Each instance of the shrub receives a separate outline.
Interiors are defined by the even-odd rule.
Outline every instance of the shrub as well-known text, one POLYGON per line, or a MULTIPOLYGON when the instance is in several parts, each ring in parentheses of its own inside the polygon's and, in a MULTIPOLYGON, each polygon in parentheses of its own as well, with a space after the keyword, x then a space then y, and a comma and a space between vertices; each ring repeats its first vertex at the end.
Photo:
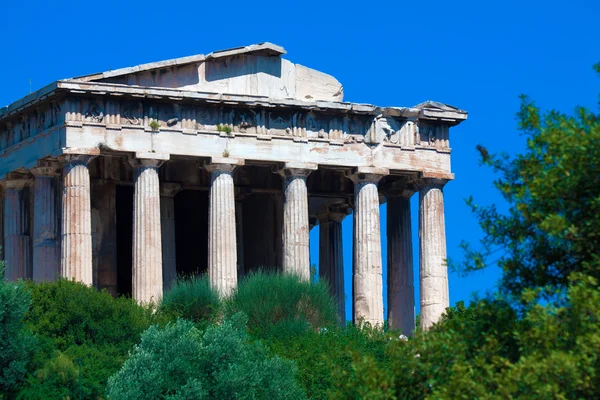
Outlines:
POLYGON ((318 331, 310 330, 298 335, 284 337, 278 336, 270 336, 264 339, 266 344, 271 350, 273 354, 295 361, 298 367, 298 380, 310 399, 326 399, 330 398, 329 390, 333 387, 335 381, 342 378, 333 372, 348 371, 352 370, 353 358, 369 356, 381 365, 387 364, 386 348, 391 339, 391 335, 379 329, 368 327, 358 327, 350 324, 345 328, 336 326, 318 331))
POLYGON ((120 368, 134 344, 138 343, 142 332, 153 323, 162 322, 163 315, 153 314, 151 309, 139 305, 130 299, 124 298, 114 298, 105 291, 100 291, 82 284, 65 280, 49 283, 29 283, 32 305, 26 316, 27 327, 37 336, 40 349, 35 356, 33 365, 34 371, 29 374, 25 385, 19 394, 20 399, 53 399, 76 398, 80 389, 72 380, 72 366, 77 371, 78 377, 81 369, 81 393, 86 398, 98 398, 104 394, 108 378, 120 368))
POLYGON ((267 351, 259 341, 251 342, 245 330, 246 319, 243 315, 237 314, 217 326, 209 326, 203 334, 190 321, 180 320, 161 329, 155 326, 151 327, 143 334, 141 344, 136 347, 131 357, 117 374, 109 379, 108 389, 109 397, 117 399, 216 399, 302 399, 306 397, 294 380, 295 367, 293 363, 276 357, 270 358, 267 351))
POLYGON ((190 320, 197 323, 202 321, 207 322, 215 321, 219 313, 220 307, 220 301, 219 294, 210 285, 207 277, 197 277, 196 276, 186 279, 180 279, 173 285, 171 289, 164 294, 159 308, 160 312, 173 316, 190 320))
POLYGON ((152 310, 139 305, 133 300, 122 297, 114 298, 106 291, 100 291, 80 283, 66 280, 29 285, 32 298, 32 307, 27 314, 27 326, 36 334, 51 338, 59 350, 63 350, 73 345, 92 344, 112 344, 127 352, 139 339, 140 335, 153 321, 152 310))
POLYGON ((25 378, 35 345, 35 341, 31 334, 25 329, 23 319, 30 305, 31 300, 25 286, 22 282, 7 282, 4 276, 4 265, 0 260, 0 398, 11 395, 23 381, 25 378))
POLYGON ((242 312, 248 316, 248 327, 251 332, 261 337, 268 335, 283 336, 301 333, 311 328, 316 329, 327 326, 333 326, 337 320, 336 310, 333 300, 325 283, 313 283, 305 281, 294 275, 280 274, 273 274, 258 272, 249 275, 242 279, 232 296, 228 306, 229 314, 242 312))

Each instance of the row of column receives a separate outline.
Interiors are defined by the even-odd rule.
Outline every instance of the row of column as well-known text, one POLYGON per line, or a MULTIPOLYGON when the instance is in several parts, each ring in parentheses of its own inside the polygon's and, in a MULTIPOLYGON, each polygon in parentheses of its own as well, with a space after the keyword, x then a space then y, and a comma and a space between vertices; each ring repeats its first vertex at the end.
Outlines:
MULTIPOLYGON (((94 155, 63 155, 62 215, 57 210, 60 206, 56 195, 59 184, 60 169, 56 162, 43 164, 31 171, 34 176, 34 207, 33 252, 29 247, 29 201, 26 188, 33 183, 27 179, 11 179, 6 182, 4 216, 6 271, 7 279, 32 278, 38 281, 53 280, 60 276, 92 285, 92 256, 90 179, 88 164, 94 155), (62 216, 62 230, 58 229, 58 215, 62 216)), ((159 184, 158 168, 169 157, 153 153, 139 154, 131 161, 134 171, 134 195, 132 296, 140 302, 159 301, 165 287, 169 287, 176 276, 173 196, 180 188, 178 184, 159 184)), ((385 175, 374 169, 364 169, 351 176, 355 184, 353 283, 353 318, 377 325, 383 324, 382 271, 378 182, 385 175)), ((207 168, 210 172, 208 275, 212 286, 226 297, 237 285, 238 273, 235 193, 232 173, 244 161, 214 157, 207 168)), ((421 181, 419 227, 421 258, 421 325, 425 329, 437 321, 448 305, 448 290, 442 184, 435 181, 421 181)), ((414 327, 414 304, 410 212, 410 192, 388 192, 388 297, 390 326, 411 333, 414 327)), ((296 274, 306 280, 310 279, 308 196, 305 178, 318 166, 311 163, 287 163, 280 172, 284 178, 283 272, 296 274)), ((319 216, 321 223, 321 277, 329 281, 332 293, 336 299, 341 319, 345 320, 341 225, 345 213, 331 212, 319 216)))
MULTIPOLYGON (((388 325, 411 335, 415 327, 415 312, 412 237, 410 199, 415 191, 419 191, 420 285, 421 328, 427 329, 436 323, 449 305, 443 194, 442 189, 445 182, 437 179, 423 179, 410 186, 384 190, 387 202, 388 325)), ((359 172, 351 176, 355 190, 354 198, 353 267, 353 320, 367 322, 373 325, 383 325, 382 264, 378 182, 386 174, 366 167, 364 173, 359 172)), ((329 281, 331 292, 336 300, 340 315, 344 316, 343 268, 341 234, 341 221, 343 214, 329 212, 319 217, 320 223, 320 276, 329 281)))

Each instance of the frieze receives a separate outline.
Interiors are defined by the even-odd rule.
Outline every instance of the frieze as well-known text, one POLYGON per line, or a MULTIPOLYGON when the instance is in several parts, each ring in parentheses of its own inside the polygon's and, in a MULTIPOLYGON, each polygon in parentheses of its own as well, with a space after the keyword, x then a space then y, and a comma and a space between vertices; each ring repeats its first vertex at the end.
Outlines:
POLYGON ((192 135, 202 132, 255 135, 262 139, 274 137, 289 137, 295 140, 322 139, 337 144, 365 143, 371 145, 399 146, 404 148, 429 147, 443 150, 449 148, 448 132, 449 126, 436 124, 413 117, 396 116, 384 113, 375 116, 362 113, 335 112, 318 109, 309 110, 291 106, 287 108, 269 107, 259 104, 246 106, 222 104, 192 104, 174 100, 170 102, 114 97, 87 97, 74 95, 66 97, 61 100, 48 102, 31 109, 29 114, 6 119, 1 126, 0 151, 63 122, 103 124, 112 129, 129 126, 149 129, 151 121, 156 121, 159 125, 158 129, 179 130, 192 135))
POLYGON ((62 121, 60 111, 60 106, 55 102, 49 102, 35 108, 31 108, 28 113, 22 113, 15 116, 0 123, 0 152, 19 143, 35 136, 57 125, 62 121))

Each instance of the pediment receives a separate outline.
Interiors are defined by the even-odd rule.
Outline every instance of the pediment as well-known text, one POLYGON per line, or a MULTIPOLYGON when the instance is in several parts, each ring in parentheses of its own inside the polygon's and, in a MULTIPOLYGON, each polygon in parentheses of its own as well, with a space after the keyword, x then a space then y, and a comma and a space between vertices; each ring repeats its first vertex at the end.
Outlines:
POLYGON ((265 96, 278 99, 293 99, 305 101, 343 101, 343 88, 340 82, 331 75, 291 62, 281 57, 286 53, 285 48, 267 42, 248 46, 216 51, 206 55, 202 54, 157 62, 74 78, 73 81, 98 82, 143 87, 155 87, 214 93, 265 96))

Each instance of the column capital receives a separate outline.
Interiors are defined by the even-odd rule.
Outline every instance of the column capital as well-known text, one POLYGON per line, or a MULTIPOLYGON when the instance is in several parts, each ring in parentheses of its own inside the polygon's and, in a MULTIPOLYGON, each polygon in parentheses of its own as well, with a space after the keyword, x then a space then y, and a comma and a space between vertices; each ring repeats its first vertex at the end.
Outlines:
POLYGON ((6 189, 21 189, 32 186, 34 181, 33 181, 32 177, 29 173, 15 172, 11 172, 6 175, 6 179, 3 183, 6 189))
POLYGON ((100 148, 67 148, 62 150, 62 154, 57 157, 60 163, 67 164, 87 165, 92 160, 96 157, 100 155, 100 148))
POLYGON ((415 181, 415 188, 418 190, 426 189, 431 188, 435 188, 442 189, 450 180, 446 179, 432 178, 422 178, 415 181))
POLYGON ((59 177, 61 173, 61 164, 57 161, 41 160, 43 161, 39 161, 37 166, 30 169, 31 174, 36 177, 59 177))
POLYGON ((177 183, 165 182, 161 182, 160 185, 160 196, 163 197, 174 197, 178 192, 182 190, 182 188, 181 184, 177 183))
POLYGON ((132 167, 148 167, 159 168, 162 164, 170 159, 170 155, 163 153, 139 152, 135 154, 135 158, 130 158, 129 161, 132 167))
POLYGON ((231 173, 239 166, 245 165, 245 160, 225 157, 211 157, 210 163, 203 165, 205 169, 210 172, 222 172, 231 173))
POLYGON ((389 175, 389 169, 385 168, 371 167, 356 167, 352 172, 347 175, 355 184, 360 183, 372 183, 377 184, 384 176, 389 175))
POLYGON ((301 178, 305 178, 313 171, 318 170, 318 164, 309 162, 305 163, 301 162, 287 162, 277 171, 281 176, 285 178, 295 178, 299 177, 301 178))

